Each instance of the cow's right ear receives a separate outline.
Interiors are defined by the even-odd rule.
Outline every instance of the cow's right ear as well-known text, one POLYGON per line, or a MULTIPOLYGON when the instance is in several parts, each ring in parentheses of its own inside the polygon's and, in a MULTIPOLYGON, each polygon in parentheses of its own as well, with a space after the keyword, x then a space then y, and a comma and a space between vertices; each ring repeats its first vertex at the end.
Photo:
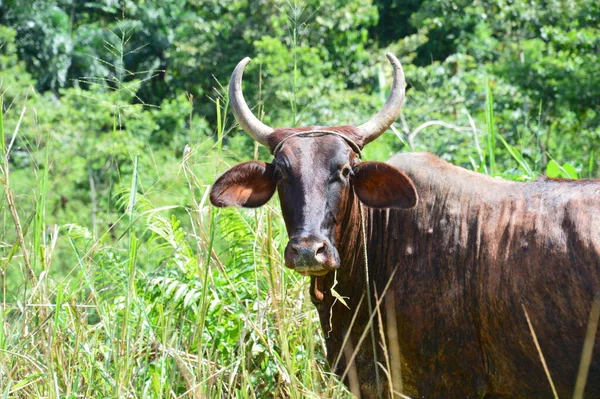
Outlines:
POLYGON ((219 177, 211 189, 210 194, 210 200, 213 205, 217 207, 237 206, 253 208, 261 206, 267 202, 272 196, 276 189, 277 180, 275 178, 274 167, 270 164, 263 162, 251 161, 236 165, 219 177))

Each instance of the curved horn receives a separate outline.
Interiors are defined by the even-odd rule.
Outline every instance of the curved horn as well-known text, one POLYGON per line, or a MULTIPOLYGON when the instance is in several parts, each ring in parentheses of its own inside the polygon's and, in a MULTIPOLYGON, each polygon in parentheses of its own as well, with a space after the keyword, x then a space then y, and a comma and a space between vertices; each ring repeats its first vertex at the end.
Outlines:
POLYGON ((397 118, 402 107, 405 97, 405 86, 406 88, 405 76, 401 64, 395 56, 388 52, 386 56, 394 68, 393 82, 390 94, 382 109, 373 117, 365 123, 357 127, 364 140, 363 146, 379 137, 382 133, 388 129, 397 118))
POLYGON ((229 98, 234 116, 241 127, 247 133, 255 140, 261 144, 268 146, 268 136, 275 130, 260 121, 252 112, 246 103, 242 91, 242 77, 245 67, 250 63, 251 59, 248 56, 238 63, 232 74, 229 86, 229 98))

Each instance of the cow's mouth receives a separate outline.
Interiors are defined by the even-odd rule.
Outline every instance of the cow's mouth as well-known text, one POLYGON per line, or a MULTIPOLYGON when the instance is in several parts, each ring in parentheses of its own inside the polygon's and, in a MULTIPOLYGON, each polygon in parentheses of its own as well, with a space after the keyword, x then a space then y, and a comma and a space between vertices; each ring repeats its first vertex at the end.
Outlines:
POLYGON ((300 274, 306 276, 313 276, 317 277, 319 276, 323 276, 330 272, 330 271, 334 269, 328 268, 304 268, 296 267, 295 270, 300 274))

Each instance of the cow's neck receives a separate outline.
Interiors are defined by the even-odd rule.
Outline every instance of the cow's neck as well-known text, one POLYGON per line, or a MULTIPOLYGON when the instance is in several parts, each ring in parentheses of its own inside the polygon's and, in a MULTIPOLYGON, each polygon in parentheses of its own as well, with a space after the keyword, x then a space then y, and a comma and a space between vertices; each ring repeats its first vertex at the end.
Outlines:
MULTIPOLYGON (((311 289, 322 290, 322 292, 312 292, 313 298, 318 297, 323 297, 323 302, 330 305, 335 299, 331 291, 331 287, 336 284, 335 291, 341 295, 349 297, 350 302, 357 302, 361 298, 356 298, 354 291, 360 295, 364 289, 365 274, 363 244, 363 237, 361 229, 360 216, 360 204, 353 193, 350 193, 347 200, 348 205, 337 227, 336 234, 336 247, 340 256, 340 268, 335 272, 331 272, 327 275, 313 280, 311 289)), ((368 219, 367 213, 368 209, 364 207, 365 219, 368 219)))
MULTIPOLYGON (((341 266, 338 270, 321 277, 312 277, 311 286, 311 296, 318 310, 321 324, 328 348, 328 359, 333 365, 347 331, 351 328, 350 323, 354 318, 363 324, 368 318, 367 300, 365 295, 366 286, 363 236, 361 230, 359 202, 352 192, 348 199, 346 210, 343 216, 339 219, 338 230, 336 234, 336 247, 340 255, 341 266), (346 306, 338 298, 343 297, 346 306), (358 317, 354 317, 358 310, 358 317)), ((368 223, 370 210, 365 206, 363 209, 366 222, 367 241, 368 243, 371 229, 368 223)), ((352 329, 356 331, 364 330, 355 324, 352 329)), ((373 273, 372 267, 370 267, 369 278, 373 273)))

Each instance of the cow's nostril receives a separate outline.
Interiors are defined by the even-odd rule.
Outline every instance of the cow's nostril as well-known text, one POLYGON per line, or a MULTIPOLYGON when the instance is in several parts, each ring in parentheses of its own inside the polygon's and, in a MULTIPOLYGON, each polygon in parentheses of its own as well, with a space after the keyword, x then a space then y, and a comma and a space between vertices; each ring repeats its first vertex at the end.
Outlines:
POLYGON ((325 255, 326 251, 326 244, 323 240, 323 242, 319 244, 317 244, 316 252, 314 253, 318 256, 319 255, 325 255))

